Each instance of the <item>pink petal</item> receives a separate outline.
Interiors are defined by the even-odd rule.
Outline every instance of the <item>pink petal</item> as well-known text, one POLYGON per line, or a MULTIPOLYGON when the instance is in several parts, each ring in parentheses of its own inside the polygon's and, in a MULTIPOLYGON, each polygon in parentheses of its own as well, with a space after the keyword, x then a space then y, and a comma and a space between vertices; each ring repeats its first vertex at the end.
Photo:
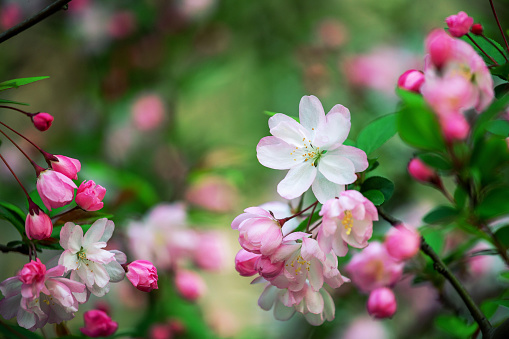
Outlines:
POLYGON ((257 157, 259 161, 263 166, 274 169, 288 169, 303 161, 303 157, 295 153, 297 151, 295 147, 288 144, 279 138, 273 136, 269 136, 261 139, 257 146, 257 157))
POLYGON ((301 125, 305 127, 307 130, 311 131, 312 129, 316 130, 325 124, 326 120, 325 117, 325 113, 322 105, 319 99, 312 95, 302 97, 299 106, 299 118, 301 125))
POLYGON ((345 119, 349 120, 351 119, 351 115, 349 109, 344 106, 340 104, 336 104, 327 114, 326 117, 328 120, 329 115, 338 113, 342 115, 345 119))
POLYGON ((308 132, 298 123, 292 119, 292 121, 283 121, 274 127, 270 129, 271 134, 276 137, 280 139, 290 145, 292 145, 295 147, 303 147, 305 140, 309 140, 308 132))
POLYGON ((316 177, 317 169, 308 162, 304 162, 290 169, 285 178, 278 184, 277 188, 277 192, 284 198, 289 199, 293 199, 298 197, 302 195, 311 185, 316 177))
POLYGON ((277 113, 269 119, 268 123, 269 125, 269 129, 271 129, 276 126, 281 122, 288 122, 292 123, 293 122, 291 121, 296 122, 293 118, 286 115, 285 114, 277 113))
POLYGON ((314 290, 308 288, 304 299, 306 303, 307 308, 311 313, 318 314, 322 313, 324 309, 324 301, 322 295, 317 291, 312 291, 314 290))

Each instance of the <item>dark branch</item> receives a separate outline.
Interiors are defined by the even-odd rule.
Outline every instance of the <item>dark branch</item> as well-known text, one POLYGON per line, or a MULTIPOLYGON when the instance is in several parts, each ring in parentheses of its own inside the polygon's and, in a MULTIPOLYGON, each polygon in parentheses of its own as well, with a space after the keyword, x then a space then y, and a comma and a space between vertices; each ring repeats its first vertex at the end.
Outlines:
POLYGON ((5 245, 0 244, 0 251, 4 253, 11 252, 16 252, 27 255, 29 254, 29 250, 27 246, 26 245, 22 245, 14 247, 9 247, 5 245))
POLYGON ((57 0, 33 16, 25 20, 19 24, 0 34, 0 43, 1 43, 11 38, 29 28, 36 24, 55 13, 59 11, 72 0, 57 0))

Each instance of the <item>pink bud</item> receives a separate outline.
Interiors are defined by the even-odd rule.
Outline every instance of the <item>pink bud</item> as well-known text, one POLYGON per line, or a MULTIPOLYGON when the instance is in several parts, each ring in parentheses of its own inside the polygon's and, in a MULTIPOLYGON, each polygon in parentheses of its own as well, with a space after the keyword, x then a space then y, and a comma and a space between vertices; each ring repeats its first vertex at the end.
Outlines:
POLYGON ((154 289, 158 289, 157 281, 158 281, 157 269, 155 267, 151 262, 144 260, 136 260, 131 263, 127 266, 128 272, 127 270, 126 276, 128 279, 137 289, 145 292, 149 292, 154 289))
POLYGON ((465 12, 461 11, 456 15, 452 15, 446 18, 446 24, 448 25, 450 34, 455 37, 461 37, 469 32, 470 29, 474 22, 473 18, 468 16, 465 12))
POLYGON ((35 204, 31 203, 26 219, 25 224, 25 231, 28 238, 31 239, 41 240, 50 237, 53 229, 53 226, 50 217, 46 214, 35 204))
POLYGON ((194 272, 185 270, 180 270, 176 272, 175 283, 177 290, 182 297, 188 300, 192 301, 196 300, 204 294, 206 290, 206 286, 204 281, 201 276, 194 272))
POLYGON ((15 3, 9 3, 2 6, 0 10, 0 25, 4 31, 16 25, 22 21, 23 16, 22 9, 19 4, 15 3))
POLYGON ((470 126, 463 115, 458 113, 451 113, 441 118, 440 122, 442 129, 443 134, 446 140, 450 142, 457 140, 463 140, 467 138, 469 134, 470 130, 470 126))
POLYGON ((390 256, 399 261, 407 260, 411 258, 419 252, 420 246, 420 235, 415 230, 411 230, 402 225, 399 225, 395 227, 390 229, 386 236, 384 244, 390 256))
POLYGON ((150 327, 149 332, 149 339, 171 339, 174 337, 171 329, 169 325, 167 324, 155 324, 150 327))
POLYGON ((282 261, 276 263, 272 263, 269 257, 262 256, 257 260, 256 264, 256 268, 258 272, 262 277, 267 278, 273 278, 280 274, 281 270, 282 271, 284 266, 284 262, 282 261))
POLYGON ((408 171, 411 176, 415 179, 421 182, 432 182, 436 179, 437 175, 436 173, 419 159, 414 157, 408 164, 408 171))
POLYGON ((32 115, 32 120, 36 128, 41 131, 45 131, 49 129, 54 119, 53 116, 48 113, 38 113, 33 116, 32 115))
POLYGON ((470 30, 474 35, 482 35, 483 33, 483 26, 481 24, 477 23, 475 24, 473 24, 470 30))
POLYGON ((252 253, 247 251, 243 249, 240 249, 235 258, 235 268, 241 276, 246 276, 244 277, 252 276, 258 272, 255 266, 256 262, 262 255, 252 253))
POLYGON ((77 191, 75 200, 78 206, 80 206, 83 210, 88 211, 96 211, 101 209, 104 205, 102 201, 106 193, 106 189, 100 185, 96 185, 93 180, 88 180, 90 181, 85 181, 79 186, 77 191))
POLYGON ((73 181, 63 174, 59 172, 48 169, 39 173, 36 186, 37 186, 37 190, 44 204, 50 211, 54 208, 62 207, 70 203, 74 197, 74 189, 77 188, 73 181))
POLYGON ((33 260, 23 266, 23 267, 18 274, 18 279, 24 284, 34 284, 44 282, 45 279, 46 269, 45 265, 37 258, 35 261, 33 260))
POLYGON ((405 72, 399 77, 398 82, 398 87, 411 91, 418 93, 420 93, 420 88, 424 82, 425 78, 424 77, 424 72, 412 69, 405 72))
POLYGON ((381 287, 371 292, 367 303, 367 307, 368 313, 376 318, 380 319, 385 318, 392 317, 396 311, 397 307, 395 296, 392 290, 385 287, 381 287))
POLYGON ((90 337, 99 337, 108 336, 112 335, 116 331, 118 327, 118 323, 113 321, 106 313, 100 310, 89 310, 84 313, 84 327, 80 329, 83 334, 90 337))
POLYGON ((81 169, 81 164, 79 160, 64 156, 60 155, 52 155, 59 160, 55 160, 57 161, 52 160, 50 161, 52 169, 65 175, 69 178, 75 180, 77 179, 77 174, 81 169))
POLYGON ((433 31, 427 36, 425 44, 428 52, 430 56, 431 61, 437 68, 441 68, 453 55, 453 49, 454 39, 449 36, 443 30, 439 29, 433 31))

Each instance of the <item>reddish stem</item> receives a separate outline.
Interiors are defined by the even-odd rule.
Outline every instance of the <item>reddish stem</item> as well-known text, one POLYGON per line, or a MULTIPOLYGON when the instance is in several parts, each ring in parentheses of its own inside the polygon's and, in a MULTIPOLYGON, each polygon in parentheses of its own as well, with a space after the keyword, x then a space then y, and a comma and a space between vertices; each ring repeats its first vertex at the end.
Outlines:
POLYGON ((16 134, 24 139, 37 149, 44 157, 49 166, 50 164, 49 160, 50 161, 58 161, 58 160, 54 155, 47 152, 43 150, 34 143, 29 139, 20 133, 4 123, 0 121, 0 124, 4 126, 16 134))
POLYGON ((22 184, 17 176, 7 162, 4 157, 0 154, 0 158, 4 163, 7 167, 18 183, 22 189, 29 200, 29 205, 31 200, 28 193, 25 188, 22 184))
POLYGON ((492 61, 495 66, 499 66, 499 64, 485 51, 477 44, 471 36, 467 33, 466 35, 476 47, 492 61))
POLYGON ((507 49, 509 52, 509 45, 507 41, 506 37, 499 21, 494 5, 492 0, 490 0, 490 4, 492 9, 493 14, 497 23, 499 29, 501 33, 505 43, 507 49))
POLYGON ((481 34, 482 37, 495 48, 496 48, 499 53, 504 57, 507 62, 509 62, 509 61, 505 53, 491 40, 483 34, 481 34))
POLYGON ((303 210, 289 217, 281 219, 278 219, 278 223, 279 222, 281 227, 288 221, 294 218, 299 216, 305 212, 309 209, 318 204, 318 201, 315 202, 303 210))
POLYGON ((21 153, 28 159, 34 168, 34 169, 36 172, 36 176, 38 177, 41 171, 45 170, 45 169, 35 163, 19 146, 7 135, 4 131, 0 130, 0 134, 1 132, 12 144, 16 146, 21 153))

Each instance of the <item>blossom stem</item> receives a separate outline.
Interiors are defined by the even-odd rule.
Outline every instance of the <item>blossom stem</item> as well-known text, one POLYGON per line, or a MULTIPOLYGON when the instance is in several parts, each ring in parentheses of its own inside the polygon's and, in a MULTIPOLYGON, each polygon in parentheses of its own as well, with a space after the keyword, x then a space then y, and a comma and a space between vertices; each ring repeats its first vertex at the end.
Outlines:
POLYGON ((483 34, 481 34, 482 37, 495 48, 498 50, 500 54, 504 57, 507 62, 509 62, 509 61, 506 55, 493 41, 488 38, 483 34))
POLYGON ((439 180, 437 184, 436 185, 438 189, 450 202, 454 204, 456 203, 454 198, 446 189, 443 184, 442 180, 439 180))
POLYGON ((499 29, 501 33, 505 43, 507 49, 509 52, 509 45, 505 36, 504 32, 502 28, 496 12, 494 5, 492 0, 488 0, 490 1, 491 8, 496 21, 499 29))
POLYGON ((288 221, 292 219, 301 215, 309 209, 315 206, 320 202, 318 200, 306 208, 295 214, 289 217, 281 219, 278 219, 279 224, 280 222, 281 227, 288 221))
POLYGON ((31 200, 29 195, 27 191, 20 181, 19 179, 10 166, 2 155, 0 153, 0 158, 4 163, 7 167, 18 183, 22 189, 29 200, 29 201, 31 200))
POLYGON ((467 33, 466 35, 477 48, 485 55, 486 55, 495 66, 499 66, 499 64, 485 51, 480 47, 470 35, 470 34, 467 33))
POLYGON ((25 244, 14 247, 9 247, 5 245, 0 244, 0 250, 2 253, 13 252, 17 252, 22 254, 29 255, 30 251, 30 247, 27 247, 25 244))
POLYGON ((26 115, 26 116, 30 117, 36 114, 32 113, 29 113, 17 108, 9 106, 0 105, 0 108, 4 108, 14 110, 26 115))
MULTIPOLYGON (((1 132, 13 145, 17 147, 20 152, 28 159, 34 168, 34 169, 36 172, 36 176, 38 177, 40 173, 41 172, 45 169, 35 163, 19 146, 19 145, 14 142, 4 131, 0 130, 0 134, 1 132)), ((4 124, 2 123, 0 122, 0 124, 4 124)))
POLYGON ((314 204, 312 211, 311 209, 311 214, 309 216, 308 222, 306 228, 306 232, 309 232, 309 228, 313 217, 313 215, 317 206, 317 204, 314 204))
POLYGON ((497 250, 499 254, 502 258, 504 260, 505 264, 509 266, 509 257, 507 253, 507 249, 505 247, 487 225, 483 224, 485 225, 481 225, 481 227, 484 231, 491 239, 497 250))

